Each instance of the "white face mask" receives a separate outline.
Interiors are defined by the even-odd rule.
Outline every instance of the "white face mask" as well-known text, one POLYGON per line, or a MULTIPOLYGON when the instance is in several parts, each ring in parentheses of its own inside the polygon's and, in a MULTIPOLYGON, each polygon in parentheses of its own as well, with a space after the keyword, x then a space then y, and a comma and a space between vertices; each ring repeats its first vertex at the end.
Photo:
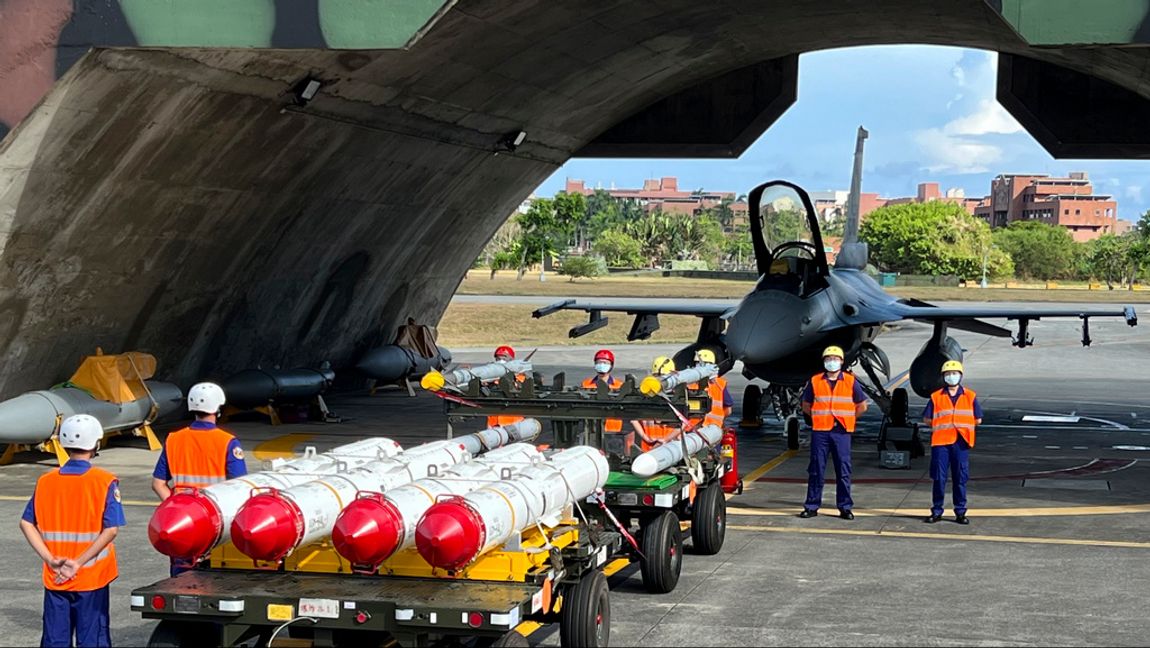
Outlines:
POLYGON ((612 368, 612 364, 605 362, 598 362, 594 364, 595 371, 601 374, 605 374, 610 372, 612 368))
POLYGON ((959 384, 961 380, 961 374, 954 372, 949 372, 943 376, 944 380, 946 384, 951 386, 955 386, 959 384))
POLYGON ((824 366, 827 372, 833 373, 839 371, 841 368, 842 364, 841 360, 833 359, 824 361, 824 366))
POLYGON ((500 357, 495 359, 495 362, 501 364, 505 364, 509 361, 504 357, 500 357))

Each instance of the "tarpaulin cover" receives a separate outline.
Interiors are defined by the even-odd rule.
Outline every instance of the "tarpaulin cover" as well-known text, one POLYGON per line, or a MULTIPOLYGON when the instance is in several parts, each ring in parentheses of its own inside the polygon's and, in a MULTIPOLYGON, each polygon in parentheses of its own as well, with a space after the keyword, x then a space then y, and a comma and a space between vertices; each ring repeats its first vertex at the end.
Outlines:
POLYGON ((86 390, 96 398, 118 404, 140 399, 149 396, 143 382, 152 377, 157 365, 154 356, 139 352, 128 352, 116 355, 105 355, 98 349, 96 355, 87 356, 67 383, 86 390))

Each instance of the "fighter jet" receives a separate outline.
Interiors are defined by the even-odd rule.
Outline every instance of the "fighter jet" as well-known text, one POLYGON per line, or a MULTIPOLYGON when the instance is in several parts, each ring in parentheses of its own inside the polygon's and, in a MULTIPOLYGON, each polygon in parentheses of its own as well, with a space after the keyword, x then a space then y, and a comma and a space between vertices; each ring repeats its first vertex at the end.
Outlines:
POLYGON ((589 323, 571 328, 570 337, 580 337, 609 323, 603 312, 622 312, 636 316, 627 340, 648 339, 659 327, 658 314, 693 315, 702 319, 697 340, 674 355, 675 366, 688 366, 697 348, 713 349, 724 373, 738 360, 745 378, 766 381, 766 391, 752 383, 744 393, 743 421, 759 421, 766 405, 785 423, 789 446, 798 448, 799 397, 809 377, 822 370, 822 349, 831 344, 845 350, 844 366, 860 365, 866 375, 859 383, 894 425, 905 425, 907 400, 905 389, 886 390, 892 370, 887 356, 874 342, 885 324, 909 319, 933 324, 933 336, 923 346, 909 368, 910 385, 924 399, 942 386, 940 368, 946 360, 963 360, 963 347, 947 333, 951 328, 1011 339, 1018 348, 1032 345, 1028 323, 1044 318, 1081 318, 1084 346, 1090 345, 1089 317, 1122 317, 1131 326, 1138 324, 1134 308, 1058 309, 963 307, 937 307, 919 300, 898 298, 888 293, 866 272, 867 244, 858 241, 858 198, 860 191, 862 142, 867 132, 860 128, 843 244, 833 269, 829 265, 815 209, 807 193, 796 185, 779 179, 756 186, 749 194, 751 234, 759 277, 752 291, 734 306, 685 300, 679 304, 623 306, 567 300, 534 311, 536 319, 560 310, 581 310, 589 313, 589 323), (1018 322, 1017 337, 1007 329, 984 321, 986 317, 1018 322))

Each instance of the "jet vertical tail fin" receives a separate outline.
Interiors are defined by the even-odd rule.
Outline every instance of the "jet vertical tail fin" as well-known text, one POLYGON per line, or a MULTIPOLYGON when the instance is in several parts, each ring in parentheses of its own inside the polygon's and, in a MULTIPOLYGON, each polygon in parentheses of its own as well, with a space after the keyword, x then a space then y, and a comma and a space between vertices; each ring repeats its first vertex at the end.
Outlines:
POLYGON ((844 236, 839 253, 836 259, 835 268, 864 269, 868 259, 868 251, 866 243, 858 242, 858 235, 860 212, 861 183, 864 143, 869 134, 861 125, 857 133, 856 145, 850 192, 848 200, 846 221, 844 228, 844 236))

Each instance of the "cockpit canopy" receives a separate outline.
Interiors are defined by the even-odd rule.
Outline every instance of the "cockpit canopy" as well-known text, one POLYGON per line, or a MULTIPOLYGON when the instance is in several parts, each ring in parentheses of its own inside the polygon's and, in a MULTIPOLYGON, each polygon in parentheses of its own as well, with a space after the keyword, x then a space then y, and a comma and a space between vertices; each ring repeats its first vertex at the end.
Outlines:
POLYGON ((782 181, 772 181, 756 187, 750 194, 751 214, 751 230, 760 276, 760 286, 786 290, 804 296, 826 285, 823 279, 828 273, 828 266, 815 212, 807 194, 798 186, 782 181))

